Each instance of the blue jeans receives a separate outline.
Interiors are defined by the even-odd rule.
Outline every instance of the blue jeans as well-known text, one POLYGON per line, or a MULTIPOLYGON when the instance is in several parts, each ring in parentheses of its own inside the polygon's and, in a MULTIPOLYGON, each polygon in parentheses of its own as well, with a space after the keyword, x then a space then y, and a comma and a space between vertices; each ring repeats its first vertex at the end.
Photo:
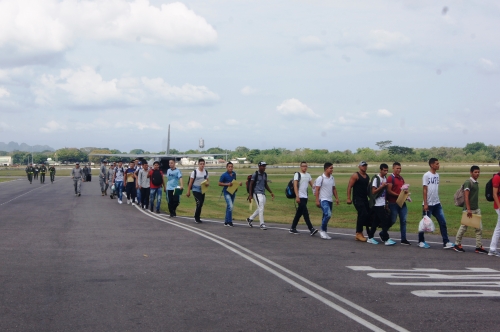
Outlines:
POLYGON ((123 185, 123 181, 115 181, 115 191, 117 194, 120 201, 122 200, 123 185))
POLYGON ((323 212, 321 229, 322 231, 327 232, 327 225, 329 220, 330 220, 332 213, 332 211, 333 203, 329 201, 323 200, 322 200, 320 204, 321 204, 321 208, 323 212))
POLYGON ((235 194, 232 195, 228 193, 224 193, 224 197, 227 205, 225 219, 225 224, 230 223, 232 223, 233 218, 232 217, 232 213, 234 206, 235 194))
POLYGON ((400 223, 401 241, 403 241, 407 240, 406 237, 406 230, 408 209, 405 202, 401 208, 399 206, 397 203, 389 203, 389 207, 391 214, 391 226, 395 224, 398 216, 399 214, 400 223))
POLYGON ((136 191, 137 191, 136 198, 137 196, 137 201, 140 203, 142 201, 141 192, 140 188, 137 188, 136 191))
POLYGON ((154 200, 156 196, 157 198, 156 211, 159 211, 160 209, 161 202, 162 196, 162 187, 158 188, 150 188, 150 208, 153 209, 154 205, 154 200))
MULTIPOLYGON (((448 238, 446 222, 441 204, 436 204, 438 205, 428 206, 428 209, 427 214, 424 210, 422 216, 427 215, 430 219, 431 215, 435 217, 437 219, 440 229, 441 234, 443 239, 443 244, 450 242, 448 238)), ((425 242, 424 236, 424 232, 419 232, 418 237, 419 235, 419 242, 425 242)))

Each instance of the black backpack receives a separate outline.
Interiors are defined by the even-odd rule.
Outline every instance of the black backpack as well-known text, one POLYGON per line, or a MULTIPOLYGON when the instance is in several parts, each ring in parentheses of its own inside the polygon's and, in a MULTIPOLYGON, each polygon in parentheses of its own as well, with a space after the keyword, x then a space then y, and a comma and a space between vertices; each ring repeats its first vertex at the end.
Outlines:
MULTIPOLYGON (((285 190, 286 197, 290 199, 296 198, 295 192, 294 189, 294 179, 292 178, 289 182, 285 190)), ((296 172, 298 175, 298 181, 300 184, 301 176, 300 172, 296 172)))
MULTIPOLYGON (((248 175, 247 178, 246 185, 247 193, 250 194, 250 186, 251 180, 253 175, 248 175)), ((258 179, 258 171, 256 171, 255 174, 255 180, 253 184, 252 191, 253 194, 256 184, 256 183, 258 179)), ((263 175, 265 183, 266 181, 267 183, 267 175, 264 171, 263 175)))
POLYGON ((498 173, 493 175, 493 177, 486 183, 485 190, 485 196, 487 201, 492 202, 494 201, 493 192, 493 185, 492 181, 493 179, 496 175, 500 176, 500 172, 498 173))
POLYGON ((151 177, 151 181, 154 186, 159 186, 163 184, 163 180, 162 175, 160 170, 153 170, 152 176, 151 177))
POLYGON ((381 196, 383 192, 387 190, 387 189, 382 190, 375 194, 372 193, 373 182, 376 181, 376 188, 380 187, 381 181, 380 177, 378 175, 374 175, 369 183, 369 189, 368 187, 369 193, 369 199, 370 197, 369 203, 369 207, 372 208, 375 204, 376 199, 381 196))

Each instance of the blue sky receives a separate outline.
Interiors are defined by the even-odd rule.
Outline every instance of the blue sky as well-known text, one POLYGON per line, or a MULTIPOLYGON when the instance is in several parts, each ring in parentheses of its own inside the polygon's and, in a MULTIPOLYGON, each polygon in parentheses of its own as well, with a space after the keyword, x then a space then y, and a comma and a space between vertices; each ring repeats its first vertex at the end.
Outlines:
POLYGON ((55 148, 93 146, 115 148, 126 151, 136 148, 159 151, 171 123, 171 147, 184 150, 197 148, 199 138, 204 138, 206 147, 234 148, 240 146, 262 149, 276 147, 292 149, 305 147, 339 150, 373 147, 379 140, 392 140, 393 144, 411 147, 460 146, 477 141, 497 145, 500 104, 500 42, 496 33, 500 28, 500 3, 493 1, 365 1, 234 1, 215 0, 175 2, 151 0, 114 0, 104 1, 0 0, 0 142, 16 141, 31 144, 47 144, 55 148))

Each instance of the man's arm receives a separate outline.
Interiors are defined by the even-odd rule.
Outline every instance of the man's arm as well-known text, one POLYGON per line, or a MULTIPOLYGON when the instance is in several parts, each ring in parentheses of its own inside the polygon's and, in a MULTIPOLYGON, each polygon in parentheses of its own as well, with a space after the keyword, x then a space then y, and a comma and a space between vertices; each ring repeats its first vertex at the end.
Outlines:
POLYGON ((427 197, 428 187, 425 185, 423 185, 423 197, 424 207, 423 205, 424 211, 428 211, 427 197))
POLYGON ((357 173, 354 173, 350 178, 347 189, 347 204, 352 204, 351 197, 351 190, 353 186, 356 182, 358 180, 358 176, 357 173))
POLYGON ((498 193, 499 189, 497 186, 497 188, 493 187, 493 195, 494 201, 499 208, 500 208, 500 202, 498 197, 498 193))
POLYGON ((470 193, 470 189, 469 191, 468 189, 464 191, 465 205, 467 212, 467 216, 470 218, 472 218, 472 213, 470 207, 470 197, 469 199, 470 193))
POLYGON ((293 184, 294 188, 294 192, 296 196, 296 202, 299 203, 300 203, 299 193, 298 190, 298 180, 295 180, 294 178, 293 184))
POLYGON ((184 187, 183 184, 183 179, 181 174, 180 181, 180 188, 182 189, 184 187))
POLYGON ((268 185, 267 180, 265 183, 265 187, 271 195, 272 197, 273 200, 275 196, 274 197, 274 193, 273 193, 268 185))
POLYGON ((335 197, 336 201, 336 205, 339 205, 340 203, 338 196, 338 194, 335 186, 333 186, 333 189, 332 189, 334 197, 335 197))
MULTIPOLYGON (((247 198, 249 202, 251 202, 253 195, 253 183, 256 182, 252 179, 251 178, 249 185, 249 193, 248 198, 247 198)), ((266 182, 266 186, 267 188, 267 184, 266 182)))

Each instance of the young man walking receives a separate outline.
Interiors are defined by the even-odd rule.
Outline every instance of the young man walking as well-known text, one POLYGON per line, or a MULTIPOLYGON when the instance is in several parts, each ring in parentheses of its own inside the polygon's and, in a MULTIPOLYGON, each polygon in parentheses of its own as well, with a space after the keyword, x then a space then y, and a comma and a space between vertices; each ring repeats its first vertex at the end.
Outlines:
POLYGON ((293 178, 294 190, 296 197, 296 201, 298 205, 289 233, 294 234, 301 234, 295 229, 299 221, 300 217, 304 216, 304 220, 309 230, 311 236, 315 235, 318 231, 313 227, 310 220, 308 211, 307 207, 308 197, 308 186, 313 187, 311 175, 307 172, 308 166, 304 160, 300 165, 300 173, 295 173, 293 178))
POLYGON ((75 195, 76 196, 81 196, 81 186, 83 175, 83 171, 80 167, 80 163, 78 162, 75 163, 75 168, 72 169, 71 175, 74 183, 75 195))
POLYGON ((113 185, 114 183, 116 195, 118 196, 118 203, 122 205, 123 187, 123 186, 125 170, 123 166, 123 162, 119 161, 117 166, 114 170, 113 185))
POLYGON ((367 240, 363 235, 363 227, 366 227, 366 232, 369 233, 370 221, 370 212, 368 199, 370 178, 367 172, 368 165, 365 161, 361 161, 358 166, 359 171, 353 174, 350 178, 347 189, 347 204, 354 204, 357 211, 356 235, 355 238, 356 241, 367 242, 367 240), (353 192, 353 200, 351 200, 351 189, 353 192))
MULTIPOLYGON (((500 172, 499 172, 493 176, 492 182, 493 190, 494 208, 498 216, 497 223, 493 233, 492 239, 490 245, 490 249, 488 255, 493 256, 500 257, 500 252, 498 252, 497 248, 500 235, 500 189, 499 191, 500 185, 500 172)), ((499 165, 500 167, 500 162, 499 165)))
MULTIPOLYGON (((467 217, 471 219, 473 214, 480 215, 481 211, 478 204, 479 189, 479 185, 477 180, 480 174, 480 167, 473 165, 470 170, 470 178, 464 182, 463 186, 464 188, 464 212, 467 212, 467 217)), ((457 252, 465 252, 461 244, 463 236, 467 230, 468 227, 465 225, 461 225, 457 233, 456 238, 455 245, 453 249, 457 252)), ((482 228, 475 228, 476 242, 476 246, 475 253, 487 254, 488 252, 483 248, 482 243, 482 228)))
POLYGON ((173 160, 169 160, 169 167, 170 167, 167 171, 167 196, 168 206, 170 217, 176 217, 176 210, 180 202, 180 195, 174 195, 175 190, 178 186, 183 190, 183 185, 182 172, 176 168, 175 164, 175 160, 171 159, 173 160))
POLYGON ((378 241, 373 238, 378 226, 382 228, 382 230, 379 234, 380 238, 385 244, 387 246, 391 246, 397 243, 389 237, 388 231, 391 226, 391 222, 387 213, 387 203, 386 199, 387 187, 387 182, 386 175, 388 172, 388 164, 380 164, 380 173, 372 177, 371 186, 370 204, 372 212, 372 221, 371 228, 368 235, 369 238, 367 242, 371 244, 378 244, 378 241))
POLYGON ((398 162, 393 162, 393 172, 387 179, 387 196, 388 204, 390 212, 391 220, 391 226, 395 224, 398 216, 399 216, 400 222, 401 244, 404 245, 412 245, 408 240, 407 242, 406 234, 406 230, 408 209, 405 201, 401 208, 396 202, 402 190, 402 186, 406 183, 405 182, 404 178, 400 175, 401 171, 401 164, 398 162))
POLYGON ((150 211, 153 212, 155 197, 157 201, 156 204, 156 213, 160 213, 161 200, 162 196, 162 188, 166 194, 166 189, 163 172, 159 168, 160 164, 159 161, 155 161, 153 165, 153 169, 149 171, 148 176, 150 180, 150 211))
POLYGON ((196 203, 196 207, 194 217, 195 223, 202 223, 201 217, 201 213, 202 209, 204 203, 205 195, 202 191, 202 185, 209 187, 209 177, 208 172, 205 168, 205 159, 198 159, 198 169, 191 172, 189 179, 188 186, 188 190, 186 195, 189 199, 190 195, 192 189, 193 195, 196 203))
MULTIPOLYGON (((223 186, 223 193, 226 203, 226 210, 224 226, 233 227, 233 221, 232 212, 234 207, 234 203, 236 192, 232 194, 227 191, 227 187, 238 186, 238 183, 232 183, 237 179, 236 174, 233 170, 233 163, 229 162, 226 165, 226 172, 222 174, 219 180, 219 186, 223 186)), ((240 181, 239 186, 243 185, 240 181)))
POLYGON ((83 176, 83 182, 86 182, 88 177, 88 168, 86 164, 85 164, 82 170, 83 176))
POLYGON ((40 170, 40 183, 43 184, 45 183, 45 178, 47 170, 47 169, 44 163, 42 161, 42 164, 39 170, 40 170))
POLYGON ((38 164, 37 166, 35 163, 33 173, 34 175, 33 179, 36 179, 34 180, 38 179, 39 171, 39 169, 38 164))
POLYGON ((257 206, 257 208, 251 216, 247 218, 247 222, 250 227, 253 227, 252 224, 254 218, 258 215, 260 224, 260 229, 267 230, 264 220, 264 208, 266 203, 266 199, 265 190, 267 189, 270 193, 274 201, 274 195, 268 186, 266 168, 267 163, 261 160, 258 164, 259 169, 252 175, 249 186, 249 193, 248 200, 251 204, 252 198, 254 198, 257 206))
POLYGON ((51 165, 48 169, 50 177, 50 180, 52 184, 54 183, 55 179, 56 169, 54 165, 51 165))
POLYGON ((105 192, 106 188, 106 184, 107 170, 106 165, 107 167, 107 161, 105 160, 103 161, 102 162, 100 168, 99 176, 99 180, 101 191, 101 195, 104 196, 107 194, 105 192))
POLYGON ((336 205, 339 205, 339 201, 338 194, 336 189, 335 182, 333 175, 333 164, 328 162, 324 164, 324 173, 317 178, 315 182, 315 188, 316 206, 322 209, 323 214, 322 217, 322 223, 320 233, 320 237, 323 239, 330 240, 331 238, 327 232, 327 224, 331 217, 332 213, 333 206, 332 195, 336 198, 336 205))
POLYGON ((141 201, 139 202, 140 206, 144 209, 146 209, 149 207, 150 189, 150 180, 148 177, 149 171, 147 163, 144 163, 139 171, 138 174, 137 188, 140 192, 141 201))
POLYGON ((135 165, 134 161, 130 161, 132 162, 129 162, 129 166, 126 170, 125 172, 126 190, 127 200, 127 204, 132 204, 132 206, 135 206, 137 189, 136 188, 136 183, 137 177, 135 173, 135 165))
MULTIPOLYGON (((440 164, 437 158, 431 158, 429 161, 430 170, 424 174, 423 179, 423 216, 426 215, 429 217, 434 216, 438 221, 443 241, 443 249, 449 249, 453 248, 455 244, 448 239, 447 228, 446 222, 443 210, 440 202, 438 190, 439 188, 439 174, 436 172, 440 169, 440 164)), ((424 248, 431 248, 425 241, 424 232, 419 232, 419 247, 424 248)))
POLYGON ((106 178, 105 195, 107 195, 107 189, 110 188, 110 198, 113 199, 114 197, 114 190, 109 187, 113 187, 112 186, 114 175, 114 170, 116 166, 116 163, 112 163, 114 164, 110 164, 108 169, 107 170, 106 174, 106 178))

